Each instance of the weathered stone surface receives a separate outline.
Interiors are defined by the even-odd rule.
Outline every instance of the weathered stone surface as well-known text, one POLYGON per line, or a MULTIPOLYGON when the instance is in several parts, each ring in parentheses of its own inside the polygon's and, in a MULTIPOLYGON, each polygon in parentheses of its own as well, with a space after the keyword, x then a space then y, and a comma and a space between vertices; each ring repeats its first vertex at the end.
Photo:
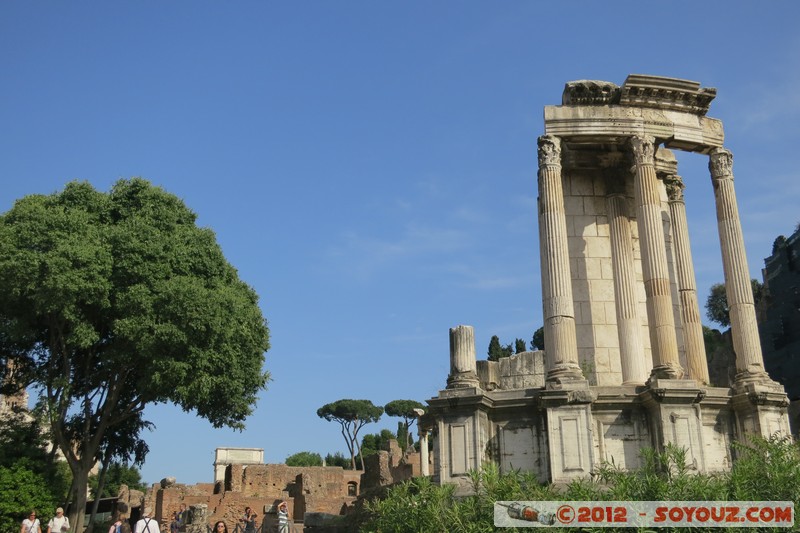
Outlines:
POLYGON ((638 450, 647 445, 659 450, 671 442, 687 449, 692 468, 709 473, 730 468, 730 441, 746 439, 750 433, 767 437, 776 432, 788 434, 787 397, 764 372, 733 184, 732 157, 723 147, 723 123, 705 115, 717 91, 693 81, 632 74, 621 87, 607 82, 583 80, 566 84, 561 106, 545 106, 545 134, 539 138, 539 232, 546 350, 476 364, 479 386, 444 390, 430 400, 425 430, 434 430, 434 478, 468 488, 467 471, 493 461, 504 471, 520 468, 534 472, 539 479, 560 482, 587 475, 601 459, 630 469, 639 465, 638 450), (677 160, 667 147, 709 155, 726 282, 729 296, 736 361, 732 387, 711 387, 727 361, 709 375, 704 356, 686 216, 677 160), (681 379, 688 366, 690 379, 681 379))

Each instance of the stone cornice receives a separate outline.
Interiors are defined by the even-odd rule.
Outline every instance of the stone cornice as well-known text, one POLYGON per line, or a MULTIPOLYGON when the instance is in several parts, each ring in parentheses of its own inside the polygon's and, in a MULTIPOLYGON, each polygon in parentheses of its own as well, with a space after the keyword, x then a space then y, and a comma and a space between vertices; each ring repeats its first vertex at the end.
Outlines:
POLYGON ((576 106, 610 105, 619 103, 620 93, 619 86, 611 82, 595 80, 577 80, 566 83, 562 96, 562 105, 576 106))
POLYGON ((630 74, 621 87, 611 82, 598 80, 577 80, 566 83, 562 96, 562 106, 598 106, 617 105, 637 107, 644 107, 684 112, 700 116, 705 116, 717 92, 715 88, 701 88, 699 82, 667 77, 636 74, 630 74))
POLYGON ((686 112, 700 116, 704 116, 708 112, 710 104, 715 97, 717 92, 715 88, 701 88, 698 82, 680 79, 648 75, 630 74, 620 89, 619 104, 628 106, 645 107, 686 112))

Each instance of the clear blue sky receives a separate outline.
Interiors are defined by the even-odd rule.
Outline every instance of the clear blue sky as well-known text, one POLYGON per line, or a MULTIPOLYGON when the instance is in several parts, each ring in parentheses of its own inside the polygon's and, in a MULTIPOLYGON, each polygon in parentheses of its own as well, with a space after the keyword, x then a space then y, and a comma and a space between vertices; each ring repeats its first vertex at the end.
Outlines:
MULTIPOLYGON (((559 104, 565 81, 596 78, 621 84, 630 72, 693 79, 720 91, 708 114, 724 121, 734 172, 752 277, 758 277, 776 235, 791 233, 800 219, 797 141, 800 112, 800 5, 796 2, 472 2, 329 2, 188 2, 31 2, 8 0, 0 8, 0 212, 24 194, 57 192, 71 179, 87 180, 103 191, 120 177, 142 176, 182 198, 216 234, 226 256, 258 293, 273 336, 266 366, 274 378, 242 433, 212 429, 206 421, 168 405, 146 411, 158 429, 145 436, 152 449, 142 472, 148 484, 171 474, 184 484, 212 480, 213 449, 220 446, 264 447, 266 462, 281 462, 294 451, 347 452, 338 426, 316 417, 317 407, 340 398, 367 398, 380 405, 401 397, 425 401, 444 387, 448 369, 448 327, 473 324, 480 358, 495 333, 506 343, 529 338, 542 323, 536 213, 536 138, 543 133, 543 106, 559 104)), ((690 228, 701 299, 722 274, 711 186, 705 157, 690 154, 679 158, 686 189, 690 228)), ((396 429, 397 419, 386 418, 366 430, 396 429)))

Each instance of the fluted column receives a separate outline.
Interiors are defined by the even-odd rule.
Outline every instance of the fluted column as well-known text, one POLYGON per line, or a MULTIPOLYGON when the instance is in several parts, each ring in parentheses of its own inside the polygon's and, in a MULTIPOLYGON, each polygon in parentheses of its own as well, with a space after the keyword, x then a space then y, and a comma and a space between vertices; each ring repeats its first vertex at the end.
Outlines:
POLYGON ((643 274, 646 293, 649 329, 654 366, 651 372, 651 378, 680 378, 684 375, 679 361, 670 287, 669 273, 661 213, 661 199, 654 164, 654 138, 650 136, 633 136, 630 141, 635 163, 635 193, 637 208, 637 221, 642 260, 643 274))
POLYGON ((460 325, 449 329, 450 341, 450 374, 447 380, 447 388, 477 387, 479 383, 477 376, 474 336, 474 331, 472 326, 460 325))
POLYGON ((620 192, 613 192, 606 197, 609 224, 618 334, 623 384, 643 384, 648 376, 648 369, 645 361, 643 344, 641 336, 641 323, 638 311, 638 301, 635 290, 636 282, 629 217, 627 213, 625 195, 620 192))
POLYGON ((561 170, 561 152, 560 139, 553 136, 541 136, 538 140, 539 171, 538 176, 540 243, 545 341, 545 356, 547 364, 547 381, 556 382, 583 379, 578 360, 576 334, 569 259, 561 170))
POLYGON ((691 253, 687 219, 683 191, 684 185, 680 176, 674 175, 667 175, 664 179, 668 194, 675 245, 679 294, 680 300, 680 314, 683 327, 689 377, 703 384, 708 384, 710 380, 703 336, 701 319, 698 302, 694 268, 691 253))
POLYGON ((714 191, 726 290, 737 369, 736 382, 766 379, 757 325, 751 282, 746 257, 743 237, 734 189, 731 152, 723 148, 715 148, 710 153, 709 165, 714 191))

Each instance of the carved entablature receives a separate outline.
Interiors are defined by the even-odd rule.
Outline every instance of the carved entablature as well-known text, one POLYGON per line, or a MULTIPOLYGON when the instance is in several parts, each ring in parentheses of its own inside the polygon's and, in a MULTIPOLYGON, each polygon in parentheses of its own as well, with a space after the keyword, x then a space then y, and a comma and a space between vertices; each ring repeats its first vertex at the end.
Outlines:
POLYGON ((562 96, 562 105, 575 106, 610 105, 619 103, 620 94, 618 86, 612 82, 593 80, 579 80, 566 83, 562 96))
POLYGON ((716 88, 701 88, 699 82, 666 77, 630 74, 620 89, 619 105, 659 108, 692 113, 701 116, 705 116, 716 94, 716 88))

